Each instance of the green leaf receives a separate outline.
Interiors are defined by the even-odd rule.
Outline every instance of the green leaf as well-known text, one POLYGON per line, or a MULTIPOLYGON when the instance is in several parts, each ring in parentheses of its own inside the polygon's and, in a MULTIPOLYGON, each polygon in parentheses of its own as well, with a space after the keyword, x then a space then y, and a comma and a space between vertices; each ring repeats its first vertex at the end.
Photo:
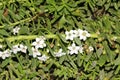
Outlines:
POLYGON ((100 49, 97 49, 96 53, 98 58, 100 58, 100 57, 103 52, 103 48, 98 48, 100 49))
POLYGON ((108 10, 111 4, 110 3, 106 3, 108 4, 105 4, 105 10, 108 10))
POLYGON ((110 49, 107 43, 107 41, 105 41, 104 43, 103 41, 103 45, 107 53, 107 57, 108 56, 110 62, 112 63, 114 59, 115 55, 110 49))
POLYGON ((8 46, 8 47, 12 49, 13 46, 12 46, 11 42, 8 41, 10 40, 5 40, 8 46))
POLYGON ((7 36, 9 36, 9 34, 6 30, 2 29, 0 31, 0 35, 7 36))
POLYGON ((114 64, 117 65, 119 65, 120 63, 120 53, 118 57, 115 61, 114 59, 114 64))
POLYGON ((115 2, 114 4, 114 8, 117 10, 118 10, 118 6, 115 2))
POLYGON ((19 33, 20 34, 29 34, 29 28, 26 26, 24 26, 20 28, 19 33))
POLYGON ((79 54, 77 56, 77 64, 79 67, 82 66, 83 62, 82 56, 83 55, 79 54))
POLYGON ((64 18, 66 17, 63 15, 60 20, 59 23, 59 29, 63 28, 64 24, 68 21, 64 18))
POLYGON ((50 4, 54 5, 54 7, 56 3, 55 0, 47 0, 47 3, 50 4))
POLYGON ((25 43, 28 49, 30 55, 33 54, 31 45, 29 41, 27 41, 29 40, 25 41, 25 43))
POLYGON ((59 59, 59 63, 62 64, 63 62, 64 60, 65 62, 66 56, 61 56, 59 59))
POLYGON ((50 43, 48 42, 47 41, 47 45, 50 52, 53 57, 55 57, 55 55, 53 51, 50 46, 50 43))
POLYGON ((3 68, 9 64, 10 60, 10 58, 8 58, 3 61, 2 62, 1 67, 3 68))
POLYGON ((120 70, 120 66, 119 64, 116 70, 115 69, 115 74, 118 74, 120 70))
POLYGON ((68 41, 64 38, 66 37, 59 34, 58 35, 59 37, 63 42, 68 43, 68 41))
POLYGON ((99 58, 98 63, 101 67, 105 64, 105 63, 107 60, 107 55, 103 55, 99 58))
POLYGON ((90 61, 88 60, 92 57, 93 53, 90 53, 86 56, 85 61, 90 61))
POLYGON ((99 73, 100 78, 98 79, 103 80, 104 80, 105 76, 105 71, 103 70, 102 69, 99 73))
POLYGON ((22 74, 25 74, 23 69, 22 68, 20 64, 19 63, 17 67, 18 71, 22 74))
POLYGON ((69 62, 75 70, 76 68, 77 70, 77 67, 73 60, 72 59, 69 55, 67 55, 69 62))
POLYGON ((79 38, 76 38, 74 39, 77 45, 81 45, 81 42, 79 38))

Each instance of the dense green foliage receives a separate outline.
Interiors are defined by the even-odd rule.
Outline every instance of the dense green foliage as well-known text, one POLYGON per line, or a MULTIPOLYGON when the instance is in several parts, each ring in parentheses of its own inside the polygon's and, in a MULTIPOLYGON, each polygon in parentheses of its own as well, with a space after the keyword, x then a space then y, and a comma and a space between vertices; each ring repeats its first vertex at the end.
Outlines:
POLYGON ((24 54, 18 53, 20 54, 13 55, 5 59, 0 58, 0 80, 43 80, 71 80, 119 80, 120 78, 120 26, 120 0, 0 0, 0 44, 4 46, 0 51, 3 51, 7 49, 12 49, 13 45, 20 43, 27 45, 28 49, 28 53, 24 54), (66 55, 59 57, 55 57, 54 51, 58 51, 59 47, 62 47, 65 53, 67 49, 67 45, 70 45, 72 42, 65 40, 64 35, 65 31, 75 30, 77 29, 87 30, 92 36, 85 41, 80 41, 76 39, 73 41, 77 44, 84 44, 85 51, 83 54, 71 55, 66 55), (43 35, 47 37, 46 42, 47 46, 43 50, 39 50, 50 57, 47 61, 43 62, 35 58, 30 58, 32 57, 27 55, 31 52, 31 48, 30 44, 36 37, 43 35), (12 29, 16 26, 20 26, 20 30, 17 35, 13 35, 12 29), (88 47, 89 45, 93 46, 94 50, 93 52, 88 51, 88 47), (49 54, 45 51, 49 49, 49 54))

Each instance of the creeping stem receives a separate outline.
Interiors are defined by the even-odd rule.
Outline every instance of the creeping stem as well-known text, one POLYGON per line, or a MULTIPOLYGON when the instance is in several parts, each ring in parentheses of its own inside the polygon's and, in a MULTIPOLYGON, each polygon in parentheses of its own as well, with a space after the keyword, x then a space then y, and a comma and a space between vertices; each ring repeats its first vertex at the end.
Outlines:
MULTIPOLYGON (((0 38, 0 42, 4 42, 2 41, 7 40, 11 42, 12 42, 16 40, 32 40, 40 36, 37 35, 21 35, 17 36, 13 36, 6 38, 2 38, 4 39, 0 38)), ((49 35, 44 35, 46 39, 51 39, 49 38, 58 39, 58 36, 55 34, 47 34, 49 35)), ((96 34, 91 34, 90 38, 99 38, 100 36, 96 34)), ((119 39, 120 39, 120 37, 116 36, 111 36, 112 41, 114 38, 119 39)), ((63 37, 66 37, 64 36, 66 35, 62 34, 63 37)))
MULTIPOLYGON (((11 0, 7 2, 8 4, 13 3, 17 1, 18 2, 27 1, 25 0, 11 0)), ((2 1, 1 3, 0 1, 0 6, 5 4, 6 2, 7 1, 2 1)))
MULTIPOLYGON (((12 42, 16 40, 31 40, 36 38, 40 36, 37 35, 22 35, 18 36, 12 36, 7 38, 1 39, 0 37, 0 42, 3 42, 5 40, 12 42)), ((52 38, 59 38, 54 34, 48 34, 50 35, 45 35, 45 36, 47 39, 52 38)))

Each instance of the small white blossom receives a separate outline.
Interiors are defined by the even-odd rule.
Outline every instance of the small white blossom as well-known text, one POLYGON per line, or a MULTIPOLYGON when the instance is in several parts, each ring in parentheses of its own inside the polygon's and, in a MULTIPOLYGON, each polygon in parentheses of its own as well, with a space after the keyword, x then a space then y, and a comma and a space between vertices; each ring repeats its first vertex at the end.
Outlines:
POLYGON ((81 34, 83 30, 79 29, 75 31, 75 36, 77 37, 81 36, 81 34))
POLYGON ((75 35, 75 31, 73 30, 68 31, 70 32, 67 31, 65 32, 66 36, 66 40, 73 40, 76 36, 75 35))
POLYGON ((12 49, 12 51, 15 55, 19 50, 20 52, 20 48, 18 46, 20 45, 14 45, 12 49))
POLYGON ((117 39, 117 37, 113 37, 113 41, 116 41, 117 39))
POLYGON ((83 49, 82 45, 80 46, 79 47, 79 52, 82 53, 83 53, 83 49))
POLYGON ((34 58, 41 55, 41 53, 37 50, 39 49, 37 49, 33 47, 32 46, 32 50, 33 54, 32 54, 34 58))
POLYGON ((48 54, 50 52, 48 48, 47 51, 48 54))
POLYGON ((90 33, 89 35, 88 31, 85 30, 81 31, 80 29, 79 34, 80 41, 81 40, 85 41, 87 38, 88 37, 90 37, 90 33))
POLYGON ((71 47, 70 45, 69 48, 68 46, 69 52, 70 55, 74 54, 78 54, 79 48, 79 46, 76 46, 74 42, 71 47))
POLYGON ((59 51, 54 53, 56 56, 56 57, 60 57, 66 54, 67 53, 62 52, 62 49, 59 49, 59 51))
POLYGON ((11 54, 10 50, 6 50, 3 52, 0 51, 0 56, 2 59, 6 59, 7 57, 11 56, 11 54))
POLYGON ((3 47, 0 43, 0 49, 3 48, 3 47))
POLYGON ((36 47, 34 48, 42 48, 46 47, 45 40, 46 39, 42 36, 40 37, 35 39, 37 40, 33 42, 32 45, 36 47))
POLYGON ((24 53, 26 53, 27 49, 27 46, 25 46, 22 44, 20 44, 20 51, 24 53))
POLYGON ((49 59, 49 57, 45 55, 40 56, 42 57, 37 57, 38 59, 42 61, 47 61, 45 60, 49 59))
POLYGON ((90 52, 94 50, 95 49, 91 46, 89 46, 89 50, 90 52))
POLYGON ((13 34, 16 35, 18 33, 19 33, 20 28, 19 27, 15 27, 13 30, 13 34))

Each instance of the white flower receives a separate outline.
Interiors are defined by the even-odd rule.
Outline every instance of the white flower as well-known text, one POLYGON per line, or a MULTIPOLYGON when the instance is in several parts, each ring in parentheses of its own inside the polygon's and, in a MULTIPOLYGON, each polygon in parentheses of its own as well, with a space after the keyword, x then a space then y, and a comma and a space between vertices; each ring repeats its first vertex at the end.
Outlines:
POLYGON ((38 59, 42 61, 45 61, 50 58, 45 55, 40 56, 42 57, 37 57, 38 59))
POLYGON ((69 54, 72 54, 70 55, 74 54, 78 54, 79 46, 76 46, 74 42, 71 47, 70 45, 68 48, 69 50, 69 54))
POLYGON ((66 36, 66 40, 73 40, 76 36, 75 35, 75 31, 73 30, 68 31, 70 32, 67 31, 65 32, 66 36))
POLYGON ((18 33, 19 33, 20 28, 19 27, 15 27, 13 30, 13 34, 16 35, 18 33))
POLYGON ((83 30, 79 29, 75 31, 75 36, 77 37, 81 36, 81 34, 83 30))
POLYGON ((19 50, 20 52, 20 48, 18 46, 20 45, 14 45, 12 49, 12 51, 15 55, 19 50))
POLYGON ((83 53, 83 49, 82 45, 80 46, 79 47, 79 52, 82 53, 83 53))
POLYGON ((60 57, 66 54, 67 53, 62 52, 62 49, 59 49, 59 51, 54 53, 56 56, 56 57, 60 57))
POLYGON ((47 51, 48 54, 50 52, 48 48, 47 51))
POLYGON ((3 48, 3 47, 0 43, 0 49, 3 48))
POLYGON ((89 46, 89 50, 90 52, 94 50, 95 49, 91 46, 89 46))
POLYGON ((34 48, 42 48, 46 47, 45 40, 46 39, 42 36, 40 37, 35 39, 37 40, 33 42, 32 45, 36 47, 34 48))
POLYGON ((20 44, 20 51, 24 53, 26 53, 27 49, 27 46, 25 46, 22 44, 20 44))
POLYGON ((32 50, 33 54, 32 54, 34 58, 41 55, 41 53, 37 50, 39 49, 37 49, 33 47, 32 46, 32 50))
POLYGON ((3 60, 4 59, 8 57, 12 55, 11 54, 10 50, 6 50, 3 52, 0 51, 0 56, 3 60))
POLYGON ((80 40, 84 40, 84 41, 88 38, 86 37, 90 37, 90 34, 85 30, 80 30, 78 31, 80 40))
POLYGON ((113 41, 116 41, 117 39, 117 37, 113 37, 113 41))

